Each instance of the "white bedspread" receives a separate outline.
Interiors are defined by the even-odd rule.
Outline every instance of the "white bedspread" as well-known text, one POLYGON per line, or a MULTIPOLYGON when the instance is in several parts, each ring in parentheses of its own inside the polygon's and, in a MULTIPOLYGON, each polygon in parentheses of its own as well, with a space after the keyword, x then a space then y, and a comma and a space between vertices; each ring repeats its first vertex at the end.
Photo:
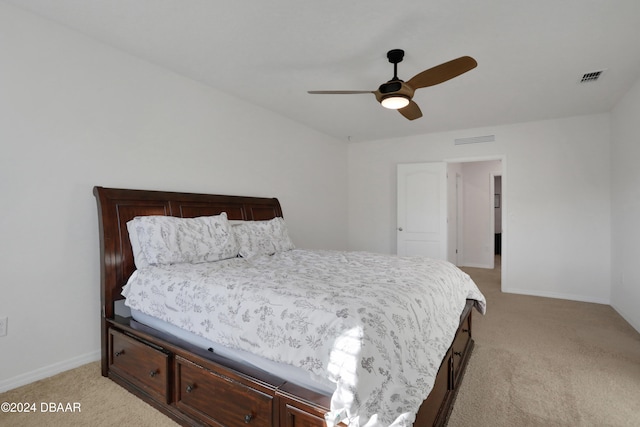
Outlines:
POLYGON ((468 275, 447 262, 414 257, 402 257, 360 252, 291 250, 273 255, 246 259, 240 258, 201 264, 181 264, 140 269, 133 274, 123 291, 128 306, 176 325, 226 346, 252 352, 272 360, 302 367, 321 379, 335 383, 336 389, 332 397, 330 416, 345 414, 352 426, 411 426, 418 409, 432 388, 441 362, 453 339, 466 299, 477 299, 476 308, 484 314, 485 299, 468 275))

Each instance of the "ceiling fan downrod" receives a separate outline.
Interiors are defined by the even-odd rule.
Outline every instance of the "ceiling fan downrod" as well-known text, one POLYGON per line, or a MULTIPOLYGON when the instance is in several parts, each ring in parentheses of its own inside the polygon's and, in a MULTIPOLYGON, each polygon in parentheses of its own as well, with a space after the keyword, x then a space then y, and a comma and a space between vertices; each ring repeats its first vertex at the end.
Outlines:
POLYGON ((397 64, 403 60, 404 54, 404 50, 400 49, 394 49, 389 51, 388 50, 387 57, 389 61, 389 62, 394 64, 394 75, 391 81, 400 80, 397 76, 397 64))

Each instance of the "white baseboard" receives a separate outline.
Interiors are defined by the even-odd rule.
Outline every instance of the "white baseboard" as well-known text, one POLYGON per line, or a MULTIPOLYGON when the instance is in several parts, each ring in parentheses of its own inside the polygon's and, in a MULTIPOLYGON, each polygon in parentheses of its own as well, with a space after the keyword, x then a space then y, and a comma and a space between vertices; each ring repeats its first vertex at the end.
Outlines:
POLYGON ((464 263, 459 266, 461 267, 479 268, 486 269, 492 269, 495 267, 494 266, 487 264, 482 264, 468 263, 464 263))
POLYGON ((0 393, 49 377, 68 370, 76 368, 85 364, 100 360, 102 351, 98 350, 83 355, 37 369, 33 371, 22 374, 6 380, 0 381, 0 393))
POLYGON ((640 323, 637 323, 633 317, 619 307, 617 304, 615 305, 612 304, 612 308, 626 321, 637 331, 640 333, 640 323))
POLYGON ((538 291, 534 291, 523 289, 511 288, 507 288, 503 287, 501 292, 509 293, 542 297, 560 299, 583 302, 610 305, 610 301, 607 299, 603 299, 588 297, 582 295, 568 294, 552 292, 538 291))

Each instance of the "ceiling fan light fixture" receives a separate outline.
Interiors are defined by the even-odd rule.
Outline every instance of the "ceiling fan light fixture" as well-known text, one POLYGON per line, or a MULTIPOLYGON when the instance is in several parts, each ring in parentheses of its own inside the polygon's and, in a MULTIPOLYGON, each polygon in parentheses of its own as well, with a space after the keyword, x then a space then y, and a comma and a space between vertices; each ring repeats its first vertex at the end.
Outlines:
POLYGON ((406 107, 410 102, 409 98, 405 96, 399 95, 389 95, 391 96, 384 97, 381 101, 381 105, 386 108, 396 110, 406 107))

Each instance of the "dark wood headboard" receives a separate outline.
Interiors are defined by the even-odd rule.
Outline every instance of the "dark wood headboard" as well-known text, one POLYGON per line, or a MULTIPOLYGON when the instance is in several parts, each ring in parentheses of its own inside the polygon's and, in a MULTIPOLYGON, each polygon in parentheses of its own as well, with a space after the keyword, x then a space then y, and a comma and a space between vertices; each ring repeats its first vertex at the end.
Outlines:
POLYGON ((270 198, 201 194, 106 188, 95 186, 93 192, 97 199, 101 257, 101 301, 103 317, 111 320, 114 316, 114 302, 122 299, 121 290, 135 269, 132 250, 127 230, 126 223, 137 216, 159 215, 186 217, 210 216, 226 212, 230 220, 265 220, 283 216, 278 199, 270 198))

